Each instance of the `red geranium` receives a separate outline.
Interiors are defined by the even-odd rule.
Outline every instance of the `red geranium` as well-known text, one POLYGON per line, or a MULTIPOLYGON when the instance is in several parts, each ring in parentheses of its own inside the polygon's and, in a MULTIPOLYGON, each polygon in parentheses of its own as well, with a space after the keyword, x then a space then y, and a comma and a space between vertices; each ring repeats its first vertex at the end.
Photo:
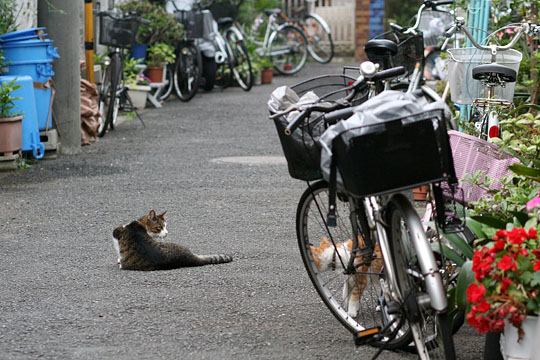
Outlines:
POLYGON ((470 325, 474 327, 481 333, 492 331, 502 331, 506 320, 521 330, 521 324, 527 315, 540 313, 540 298, 539 294, 540 282, 540 243, 537 232, 534 228, 527 230, 520 228, 515 228, 511 230, 498 230, 493 238, 494 241, 491 246, 484 246, 474 252, 472 268, 476 280, 467 288, 466 295, 471 308, 466 318, 470 325))

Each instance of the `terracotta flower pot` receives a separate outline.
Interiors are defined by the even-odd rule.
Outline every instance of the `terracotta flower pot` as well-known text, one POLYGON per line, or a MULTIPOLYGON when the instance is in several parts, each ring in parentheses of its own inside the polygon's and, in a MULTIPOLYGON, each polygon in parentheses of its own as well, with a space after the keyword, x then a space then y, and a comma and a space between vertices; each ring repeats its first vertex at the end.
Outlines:
POLYGON ((423 185, 419 187, 413 189, 413 197, 415 201, 424 201, 427 199, 427 195, 429 192, 429 185, 423 185))
POLYGON ((261 72, 261 84, 270 84, 272 83, 273 75, 273 70, 271 69, 263 69, 261 72))
POLYGON ((163 74, 164 70, 163 67, 149 67, 146 69, 146 73, 148 77, 152 83, 159 83, 163 82, 163 74))
POLYGON ((4 118, 0 118, 0 154, 7 153, 12 153, 17 152, 21 149, 22 139, 22 116, 13 116, 15 117, 4 118))

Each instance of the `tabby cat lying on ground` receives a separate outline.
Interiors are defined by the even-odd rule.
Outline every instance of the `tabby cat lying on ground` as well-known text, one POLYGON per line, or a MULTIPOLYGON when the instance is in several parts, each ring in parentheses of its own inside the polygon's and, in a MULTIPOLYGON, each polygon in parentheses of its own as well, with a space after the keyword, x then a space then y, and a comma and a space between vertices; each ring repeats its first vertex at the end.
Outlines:
MULTIPOLYGON (((366 264, 362 255, 358 254, 354 260, 354 264, 358 273, 344 277, 343 293, 343 298, 347 307, 347 312, 351 317, 356 317, 360 309, 360 300, 369 281, 367 273, 378 273, 382 272, 383 262, 382 256, 379 245, 377 243, 374 248, 374 257, 370 265, 366 264)), ((348 264, 351 254, 353 243, 351 239, 343 242, 339 242, 334 246, 332 242, 326 237, 322 237, 319 246, 311 246, 310 249, 315 265, 320 272, 331 270, 343 271, 343 266, 348 264)), ((362 248, 366 245, 360 236, 359 239, 359 247, 362 248)))
POLYGON ((157 270, 165 270, 183 267, 203 266, 204 265, 225 263, 233 261, 232 256, 224 255, 195 255, 187 248, 178 244, 159 241, 155 240, 157 238, 163 238, 168 234, 164 213, 157 215, 154 210, 150 210, 149 213, 137 220, 132 222, 127 225, 117 227, 113 232, 113 239, 116 250, 118 254, 118 262, 120 269, 129 270, 140 270, 144 271, 157 270))

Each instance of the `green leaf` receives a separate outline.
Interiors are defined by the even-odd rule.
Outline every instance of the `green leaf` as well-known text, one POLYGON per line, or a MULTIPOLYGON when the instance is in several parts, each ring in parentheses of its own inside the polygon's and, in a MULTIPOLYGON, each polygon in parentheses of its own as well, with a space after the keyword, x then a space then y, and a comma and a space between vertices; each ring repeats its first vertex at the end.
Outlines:
POLYGON ((486 215, 480 215, 476 216, 472 216, 471 218, 482 224, 487 225, 490 227, 497 229, 504 229, 506 226, 506 222, 492 216, 486 215))
POLYGON ((477 239, 478 238, 485 238, 486 236, 482 229, 482 224, 477 221, 473 219, 468 217, 466 220, 466 226, 473 232, 477 239))
POLYGON ((433 251, 438 252, 436 253, 442 254, 446 257, 451 260, 459 266, 461 266, 464 264, 465 260, 464 258, 448 247, 442 244, 441 245, 443 246, 439 246, 439 243, 432 243, 432 247, 433 251))
POLYGON ((536 228, 538 225, 538 219, 536 217, 532 217, 525 223, 524 228, 528 230, 529 229, 532 227, 536 228))
POLYGON ((451 243, 453 247, 457 248, 466 259, 472 259, 473 255, 473 251, 472 247, 460 234, 456 233, 451 233, 453 234, 444 234, 444 237, 451 243))
POLYGON ((459 274, 457 278, 456 289, 456 302, 457 306, 464 309, 467 307, 466 294, 466 290, 469 285, 474 281, 474 274, 472 270, 472 261, 468 260, 461 267, 459 274))
POLYGON ((536 181, 540 181, 540 169, 538 169, 526 166, 521 164, 516 163, 511 165, 508 168, 513 172, 518 175, 524 176, 532 179, 536 181))
POLYGON ((532 278, 531 282, 531 286, 535 287, 536 286, 540 286, 540 271, 536 271, 538 272, 535 272, 532 278))

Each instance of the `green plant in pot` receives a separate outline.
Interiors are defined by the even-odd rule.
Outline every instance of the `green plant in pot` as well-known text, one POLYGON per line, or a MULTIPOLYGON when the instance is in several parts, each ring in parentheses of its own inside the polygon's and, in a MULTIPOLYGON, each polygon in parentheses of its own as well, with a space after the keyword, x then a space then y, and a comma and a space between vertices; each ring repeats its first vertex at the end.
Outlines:
POLYGON ((23 116, 19 114, 14 113, 15 102, 20 98, 13 96, 13 92, 19 89, 21 86, 17 84, 15 79, 10 81, 0 83, 0 156, 12 156, 20 151, 22 140, 22 122, 23 116))
POLYGON ((145 66, 141 64, 142 60, 140 59, 126 58, 124 62, 123 72, 125 84, 128 89, 128 93, 133 104, 138 109, 143 109, 146 104, 147 94, 151 89, 149 85, 150 81, 143 75, 142 71, 144 70, 145 66))
POLYGON ((261 70, 261 84, 270 84, 272 83, 273 75, 273 64, 270 58, 268 57, 264 56, 259 58, 258 64, 261 70))
POLYGON ((2 0, 0 3, 0 34, 11 32, 16 30, 16 17, 14 13, 15 5, 15 0, 2 0))
POLYGON ((173 47, 165 43, 158 43, 151 46, 148 51, 147 66, 148 66, 146 71, 147 75, 151 82, 158 83, 163 81, 163 73, 165 64, 173 64, 176 58, 173 47))

